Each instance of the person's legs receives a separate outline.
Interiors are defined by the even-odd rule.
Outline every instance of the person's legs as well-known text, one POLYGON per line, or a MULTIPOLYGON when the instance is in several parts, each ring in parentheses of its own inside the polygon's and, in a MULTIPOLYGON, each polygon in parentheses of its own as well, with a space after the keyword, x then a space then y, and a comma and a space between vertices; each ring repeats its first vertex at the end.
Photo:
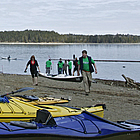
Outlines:
POLYGON ((67 70, 65 70, 65 74, 67 75, 67 70))
POLYGON ((83 81, 85 92, 88 93, 90 92, 89 87, 88 79, 87 72, 83 71, 82 70, 83 81))
POLYGON ((64 68, 63 70, 63 74, 66 74, 66 70, 64 68))
POLYGON ((58 69, 58 74, 61 74, 61 70, 63 69, 59 68, 58 69))
POLYGON ((73 73, 73 77, 76 70, 76 68, 74 68, 73 73))
POLYGON ((77 76, 79 76, 78 73, 78 69, 77 72, 77 76))
POLYGON ((37 77, 33 78, 35 79, 35 85, 38 85, 38 78, 37 77))
POLYGON ((35 72, 31 71, 32 81, 34 86, 34 73, 35 72))
POLYGON ((50 74, 50 66, 48 69, 48 74, 50 74))
POLYGON ((46 73, 49 74, 50 74, 50 68, 48 66, 46 69, 46 73))
POLYGON ((38 81, 37 72, 35 74, 35 79, 34 77, 35 81, 35 85, 38 85, 38 81))
POLYGON ((77 77, 78 75, 78 67, 74 69, 76 70, 74 71, 77 71, 77 77))
POLYGON ((64 73, 64 68, 63 70, 63 75, 64 73))
POLYGON ((70 77, 72 74, 71 73, 71 69, 69 69, 69 73, 70 77))
POLYGON ((62 74, 63 70, 64 69, 60 68, 58 70, 58 74, 62 74))
POLYGON ((89 91, 90 91, 91 84, 92 80, 92 74, 89 72, 87 72, 88 81, 89 91))
POLYGON ((34 86, 34 78, 32 78, 33 84, 34 86))
POLYGON ((60 72, 61 70, 60 74, 62 74, 63 68, 60 68, 60 72))
POLYGON ((74 77, 74 72, 75 72, 73 69, 73 75, 74 77))

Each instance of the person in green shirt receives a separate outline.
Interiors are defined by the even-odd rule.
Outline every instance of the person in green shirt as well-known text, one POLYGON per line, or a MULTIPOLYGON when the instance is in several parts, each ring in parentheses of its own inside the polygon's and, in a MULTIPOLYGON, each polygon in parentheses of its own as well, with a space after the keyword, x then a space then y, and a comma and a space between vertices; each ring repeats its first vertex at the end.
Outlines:
POLYGON ((70 77, 72 74, 71 72, 72 68, 72 63, 69 59, 68 62, 68 67, 70 77))
POLYGON ((64 62, 63 64, 61 57, 60 59, 57 65, 58 65, 58 74, 62 74, 63 70, 63 68, 64 62))
POLYGON ((46 60, 46 73, 49 74, 50 74, 50 69, 52 69, 52 63, 50 58, 47 62, 46 60))
POLYGON ((93 80, 92 81, 92 77, 91 73, 94 72, 94 70, 92 66, 93 63, 95 69, 95 74, 97 74, 97 70, 95 62, 91 57, 87 55, 87 51, 85 50, 83 50, 82 53, 82 57, 79 58, 78 65, 78 74, 79 76, 79 72, 81 69, 81 73, 83 77, 83 82, 86 95, 89 95, 90 91, 91 83, 93 80))

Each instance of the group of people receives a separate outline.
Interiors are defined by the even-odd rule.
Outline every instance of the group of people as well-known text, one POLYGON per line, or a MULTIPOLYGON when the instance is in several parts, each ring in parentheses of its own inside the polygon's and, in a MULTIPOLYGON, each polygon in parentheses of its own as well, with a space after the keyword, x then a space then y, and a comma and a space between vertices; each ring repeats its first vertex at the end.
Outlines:
MULTIPOLYGON (((70 77, 71 75, 72 77, 72 63, 69 59, 67 64, 67 60, 66 59, 64 63, 62 60, 62 58, 60 58, 57 65, 58 69, 58 74, 64 74, 68 75, 69 72, 70 77), (68 73, 67 72, 68 69, 68 73)), ((49 74, 50 74, 50 70, 52 69, 52 63, 50 58, 47 62, 46 60, 46 73, 49 74)), ((74 66, 73 75, 74 77, 74 72, 77 71, 77 76, 78 74, 78 62, 77 58, 76 58, 73 63, 75 67, 74 66)))
POLYGON ((67 67, 68 69, 69 74, 71 77, 72 73, 71 71, 72 69, 72 63, 69 59, 67 64, 67 60, 66 59, 64 63, 60 57, 60 61, 59 59, 57 66, 58 66, 58 74, 62 74, 62 73, 67 75, 67 67))
MULTIPOLYGON (((74 68, 73 73, 73 77, 76 70, 77 72, 78 77, 80 74, 80 70, 83 77, 83 82, 85 91, 85 95, 89 95, 90 91, 91 83, 93 81, 92 78, 92 71, 93 73, 95 68, 95 74, 97 74, 97 70, 95 62, 91 57, 87 55, 87 51, 85 50, 82 51, 82 55, 79 59, 79 61, 76 57, 75 60, 73 62, 74 68), (93 67, 94 65, 94 69, 93 67)), ((38 85, 37 80, 37 67, 40 73, 40 70, 37 60, 36 61, 34 54, 30 59, 27 64, 24 72, 26 72, 29 64, 30 66, 30 70, 32 77, 33 83, 34 85, 38 85)), ((71 77, 72 73, 72 63, 69 59, 67 65, 67 61, 66 59, 64 63, 60 57, 60 61, 59 59, 57 66, 58 66, 58 74, 62 74, 62 73, 67 75, 67 66, 68 68, 69 74, 71 77)), ((50 70, 52 69, 52 63, 50 58, 47 62, 46 60, 46 73, 49 74, 50 74, 50 70)))
MULTIPOLYGON (((64 72, 67 76, 67 66, 68 68, 70 77, 72 75, 71 72, 72 67, 72 63, 69 59, 68 61, 68 65, 67 62, 67 61, 66 59, 64 63, 61 58, 60 59, 57 65, 58 65, 58 74, 62 74, 63 73, 64 75, 64 72)), ((52 63, 50 58, 47 62, 46 60, 46 73, 49 74, 50 74, 50 70, 52 69, 52 63)))

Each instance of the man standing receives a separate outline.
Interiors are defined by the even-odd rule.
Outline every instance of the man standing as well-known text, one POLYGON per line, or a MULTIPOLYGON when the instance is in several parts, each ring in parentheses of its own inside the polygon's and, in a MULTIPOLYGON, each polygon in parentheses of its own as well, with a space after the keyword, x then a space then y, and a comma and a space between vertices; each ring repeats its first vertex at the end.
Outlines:
POLYGON ((52 67, 51 68, 52 63, 50 58, 47 62, 46 60, 46 73, 49 74, 50 74, 50 70, 52 67))
POLYGON ((58 74, 62 74, 63 70, 63 68, 64 62, 63 64, 61 57, 60 59, 57 65, 58 65, 58 74))
POLYGON ((78 73, 79 75, 79 71, 80 69, 83 77, 83 82, 85 90, 86 95, 88 95, 90 92, 90 88, 92 80, 92 76, 91 73, 94 72, 94 70, 92 66, 93 63, 95 69, 95 74, 97 74, 97 69, 94 61, 91 57, 87 55, 87 51, 85 50, 83 50, 82 53, 82 57, 79 58, 78 65, 78 73))
POLYGON ((65 63, 63 65, 63 75, 65 71, 66 76, 67 74, 67 66, 68 68, 67 60, 65 60, 65 63))
POLYGON ((72 75, 71 71, 72 67, 72 63, 69 59, 68 61, 68 65, 69 75, 71 76, 72 75))
POLYGON ((76 57, 73 63, 74 67, 73 74, 73 77, 76 70, 77 72, 77 76, 78 74, 78 62, 77 57, 76 57))

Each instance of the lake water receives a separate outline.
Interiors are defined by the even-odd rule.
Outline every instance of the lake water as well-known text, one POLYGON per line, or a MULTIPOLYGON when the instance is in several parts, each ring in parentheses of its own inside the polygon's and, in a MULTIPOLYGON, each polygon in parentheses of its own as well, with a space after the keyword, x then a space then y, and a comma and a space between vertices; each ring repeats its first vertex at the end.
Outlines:
MULTIPOLYGON (((8 57, 10 54, 11 58, 17 58, 17 60, 10 60, 12 61, 4 60, 0 59, 0 71, 3 71, 3 73, 20 74, 25 74, 24 71, 27 62, 30 58, 31 55, 35 55, 36 58, 39 64, 41 71, 41 72, 45 72, 45 62, 50 58, 58 59, 59 58, 68 59, 72 59, 74 53, 78 59, 79 58, 83 49, 86 49, 88 53, 93 59, 98 60, 104 59, 127 60, 139 60, 140 48, 140 44, 81 44, 49 45, 14 45, 15 44, 7 45, 9 44, 3 45, 1 43, 0 48, 0 56, 3 57, 8 57)), ((130 62, 132 63, 124 62, 96 62, 97 67, 98 71, 98 75, 93 73, 93 77, 95 78, 108 79, 120 80, 124 81, 122 74, 133 79, 138 82, 140 82, 140 76, 139 71, 140 67, 140 63, 136 63, 130 62)), ((51 73, 56 74, 57 72, 57 64, 58 60, 52 60, 52 68, 51 73)), ((28 70, 26 74, 30 74, 29 69, 28 67, 28 70)))

